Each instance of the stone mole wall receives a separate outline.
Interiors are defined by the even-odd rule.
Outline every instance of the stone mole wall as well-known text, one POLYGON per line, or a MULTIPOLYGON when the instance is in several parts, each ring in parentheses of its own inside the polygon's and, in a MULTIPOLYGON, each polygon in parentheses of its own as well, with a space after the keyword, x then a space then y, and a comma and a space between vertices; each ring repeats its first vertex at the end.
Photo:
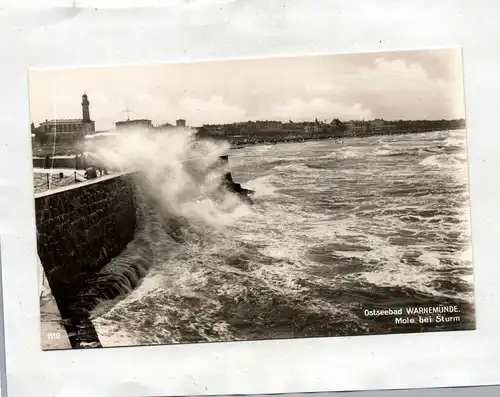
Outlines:
POLYGON ((60 168, 81 169, 85 169, 90 166, 107 168, 97 159, 89 156, 85 159, 74 157, 73 158, 67 157, 49 157, 50 158, 42 157, 33 157, 32 161, 34 168, 60 168))
POLYGON ((69 309, 77 297, 78 291, 85 287, 87 280, 91 277, 124 249, 133 238, 136 221, 136 205, 132 178, 132 174, 123 173, 107 176, 35 195, 38 253, 53 295, 63 318, 70 317, 69 309))
POLYGON ((77 162, 75 158, 50 158, 48 163, 45 158, 33 158, 33 167, 36 168, 76 168, 77 162))

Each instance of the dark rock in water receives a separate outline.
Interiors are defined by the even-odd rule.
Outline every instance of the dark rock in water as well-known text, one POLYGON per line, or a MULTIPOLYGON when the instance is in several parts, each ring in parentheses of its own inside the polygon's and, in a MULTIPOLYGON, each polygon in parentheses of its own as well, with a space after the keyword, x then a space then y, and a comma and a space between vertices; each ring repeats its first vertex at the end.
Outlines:
POLYGON ((224 177, 222 182, 222 186, 226 188, 229 192, 234 193, 240 196, 240 198, 250 204, 253 204, 253 202, 249 196, 255 192, 253 190, 242 188, 241 184, 233 182, 232 176, 230 172, 229 172, 224 175, 224 177))
MULTIPOLYGON (((225 172, 221 185, 221 186, 225 188, 230 192, 236 194, 243 200, 249 204, 252 206, 253 202, 250 197, 255 192, 252 190, 243 188, 240 183, 235 183, 232 178, 231 172, 225 172)), ((220 156, 220 158, 224 164, 228 164, 230 158, 226 155, 220 156)))

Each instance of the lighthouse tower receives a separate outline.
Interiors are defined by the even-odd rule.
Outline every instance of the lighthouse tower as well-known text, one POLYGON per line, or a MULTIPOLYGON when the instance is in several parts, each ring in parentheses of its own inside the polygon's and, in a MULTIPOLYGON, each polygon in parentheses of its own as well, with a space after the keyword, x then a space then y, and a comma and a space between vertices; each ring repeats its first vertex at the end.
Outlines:
POLYGON ((88 122, 92 121, 90 119, 89 107, 90 103, 89 103, 87 95, 84 93, 82 97, 82 108, 83 118, 83 122, 88 122))
POLYGON ((90 119, 90 115, 89 108, 90 103, 86 94, 84 93, 82 96, 82 135, 84 136, 91 133, 95 132, 95 122, 90 119))

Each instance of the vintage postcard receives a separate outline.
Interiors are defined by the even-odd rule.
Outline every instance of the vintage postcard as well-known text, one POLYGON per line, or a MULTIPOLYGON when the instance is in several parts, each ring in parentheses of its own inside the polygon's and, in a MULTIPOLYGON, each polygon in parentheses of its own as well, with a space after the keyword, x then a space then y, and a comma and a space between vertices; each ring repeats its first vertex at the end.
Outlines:
POLYGON ((104 67, 31 70, 29 77, 31 130, 38 252, 40 281, 41 343, 43 350, 60 349, 366 335, 398 333, 475 330, 475 319, 462 59, 461 49, 428 50, 104 67))

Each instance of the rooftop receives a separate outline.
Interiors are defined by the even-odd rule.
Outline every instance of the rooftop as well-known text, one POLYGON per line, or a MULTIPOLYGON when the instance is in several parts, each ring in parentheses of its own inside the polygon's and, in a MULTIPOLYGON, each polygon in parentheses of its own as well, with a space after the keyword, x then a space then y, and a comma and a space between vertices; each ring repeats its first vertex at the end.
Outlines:
POLYGON ((61 123, 59 124, 66 123, 64 124, 71 123, 82 123, 83 121, 83 119, 55 119, 51 120, 47 120, 41 123, 39 124, 41 125, 48 124, 61 123))
POLYGON ((114 124, 124 124, 131 123, 144 122, 151 123, 151 120, 147 119, 130 119, 128 120, 118 121, 114 124))

